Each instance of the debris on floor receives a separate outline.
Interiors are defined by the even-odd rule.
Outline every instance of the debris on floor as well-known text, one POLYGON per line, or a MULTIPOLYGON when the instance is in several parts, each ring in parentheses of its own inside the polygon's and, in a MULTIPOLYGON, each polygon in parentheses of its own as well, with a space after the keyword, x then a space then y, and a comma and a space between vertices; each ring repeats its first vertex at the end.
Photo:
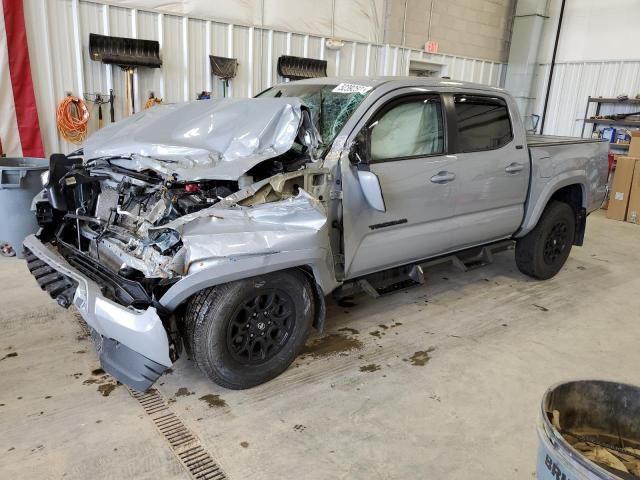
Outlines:
POLYGON ((12 352, 10 353, 9 353, 0 358, 0 361, 4 360, 8 358, 18 357, 18 353, 16 352, 12 352))
POLYGON ((16 255, 15 251, 12 247, 12 246, 6 243, 0 243, 0 255, 1 255, 5 257, 13 257, 16 255))

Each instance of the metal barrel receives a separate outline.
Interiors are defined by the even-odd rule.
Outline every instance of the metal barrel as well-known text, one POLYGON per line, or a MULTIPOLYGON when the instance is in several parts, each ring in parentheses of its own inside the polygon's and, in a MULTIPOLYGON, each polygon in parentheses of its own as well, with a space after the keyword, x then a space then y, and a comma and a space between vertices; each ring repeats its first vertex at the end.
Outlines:
POLYGON ((538 480, 572 480, 585 479, 589 480, 616 479, 630 480, 640 478, 636 475, 613 468, 606 462, 595 462, 586 457, 584 452, 603 447, 616 458, 630 458, 635 466, 637 460, 629 455, 620 456, 621 452, 632 452, 640 446, 640 387, 602 380, 579 380, 559 384, 548 389, 543 398, 537 428, 539 443, 536 472, 538 480))
POLYGON ((38 228, 35 215, 31 210, 32 201, 35 195, 42 190, 41 174, 49 168, 48 159, 36 158, 21 158, 0 158, 0 245, 8 244, 12 247, 18 257, 22 259, 22 242, 26 236, 37 232, 38 228))

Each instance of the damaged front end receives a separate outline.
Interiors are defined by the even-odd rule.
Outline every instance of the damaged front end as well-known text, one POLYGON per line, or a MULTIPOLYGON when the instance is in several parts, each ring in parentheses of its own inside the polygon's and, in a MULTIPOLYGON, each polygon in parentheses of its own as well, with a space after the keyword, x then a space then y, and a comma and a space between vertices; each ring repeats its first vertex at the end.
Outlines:
MULTIPOLYGON (((103 143, 122 134, 121 130, 106 132, 81 156, 52 155, 47 187, 34 202, 41 230, 37 237, 29 237, 25 242, 30 269, 38 281, 62 306, 75 305, 92 329, 104 369, 131 387, 145 391, 181 353, 179 307, 196 290, 234 279, 234 274, 242 274, 239 262, 247 258, 264 266, 284 252, 298 251, 302 257, 312 254, 332 269, 326 211, 330 174, 313 158, 318 136, 303 105, 294 99, 269 99, 258 122, 253 110, 238 102, 213 105, 209 114, 199 105, 194 106, 202 114, 185 129, 198 139, 190 141, 183 139, 164 146, 150 137, 150 129, 165 117, 154 114, 147 123, 132 117, 128 139, 120 149, 103 143), (239 121, 244 110, 250 129, 235 126, 235 134, 226 128, 225 119, 239 121), (52 288, 54 277, 62 277, 66 289, 52 288), (203 139, 193 133, 194 129, 210 130, 209 136, 203 139), (222 133, 216 135, 213 126, 221 122, 222 133)), ((262 100, 247 100, 243 102, 266 102, 262 100)))

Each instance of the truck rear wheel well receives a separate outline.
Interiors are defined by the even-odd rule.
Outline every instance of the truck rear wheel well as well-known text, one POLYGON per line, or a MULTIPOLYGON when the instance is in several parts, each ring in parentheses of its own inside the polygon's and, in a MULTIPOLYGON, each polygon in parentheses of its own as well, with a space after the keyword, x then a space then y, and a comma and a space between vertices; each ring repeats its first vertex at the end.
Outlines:
POLYGON ((586 224, 586 209, 583 200, 583 187, 579 184, 573 184, 561 188, 554 193, 549 200, 548 204, 554 201, 559 201, 568 205, 572 208, 575 216, 575 230, 574 245, 581 246, 583 243, 586 224))
POLYGON ((561 188, 555 192, 550 199, 549 202, 556 200, 565 203, 569 205, 573 208, 574 212, 576 212, 583 207, 583 190, 581 184, 573 184, 561 188))

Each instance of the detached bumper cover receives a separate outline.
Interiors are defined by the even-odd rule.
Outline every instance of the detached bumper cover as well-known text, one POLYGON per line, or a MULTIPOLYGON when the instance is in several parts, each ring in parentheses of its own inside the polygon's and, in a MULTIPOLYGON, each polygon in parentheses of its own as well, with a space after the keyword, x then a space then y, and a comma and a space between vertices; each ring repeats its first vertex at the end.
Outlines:
POLYGON ((67 300, 74 305, 92 330, 92 334, 103 369, 123 383, 137 390, 143 391, 149 388, 165 370, 172 365, 169 355, 169 343, 163 324, 154 307, 139 310, 122 306, 104 297, 101 292, 101 287, 72 266, 55 250, 45 245, 32 234, 23 241, 30 270, 43 290, 45 290, 63 306, 68 306, 67 300))

